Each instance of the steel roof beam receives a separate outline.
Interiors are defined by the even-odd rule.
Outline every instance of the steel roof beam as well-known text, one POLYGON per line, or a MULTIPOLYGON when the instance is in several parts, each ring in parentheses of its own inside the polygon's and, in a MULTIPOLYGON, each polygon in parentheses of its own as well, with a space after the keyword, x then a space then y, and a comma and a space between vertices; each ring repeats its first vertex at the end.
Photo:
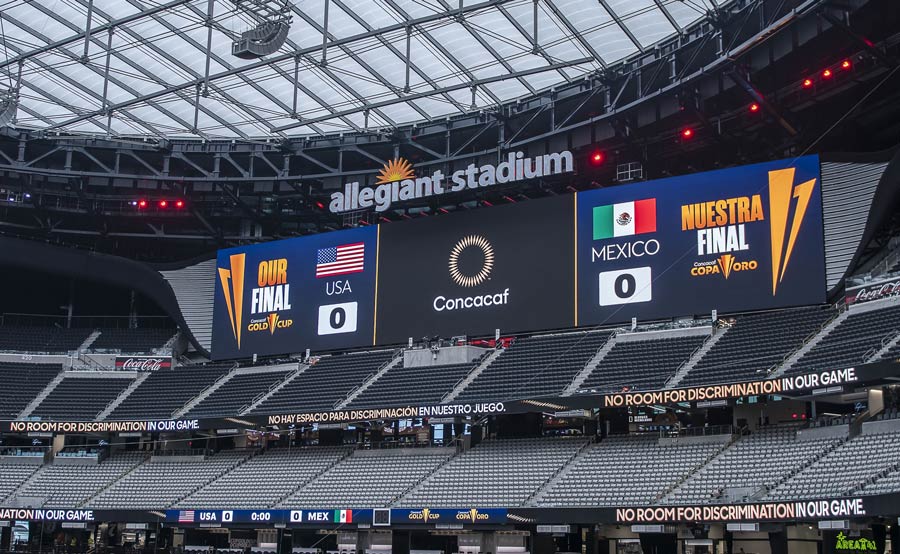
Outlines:
MULTIPOLYGON (((179 6, 190 2, 192 0, 174 0, 174 1, 155 6, 145 11, 140 12, 114 20, 102 25, 95 27, 89 32, 95 34, 101 31, 123 25, 160 12, 166 11, 179 6)), ((5 67, 12 64, 30 59, 40 54, 57 49, 68 44, 84 39, 88 32, 83 31, 66 38, 51 42, 46 45, 28 51, 0 63, 0 67, 5 67)))
MULTIPOLYGON (((417 24, 413 23, 408 13, 404 10, 393 0, 382 0, 385 2, 408 22, 407 26, 415 28, 448 60, 462 73, 471 81, 475 79, 474 74, 452 54, 424 28, 417 24)), ((489 89, 485 89, 485 93, 491 98, 492 102, 498 105, 502 104, 499 98, 494 95, 489 89)), ((453 10, 453 14, 462 16, 461 10, 453 10)))
MULTIPOLYGON (((387 81, 364 61, 360 58, 351 50, 344 46, 339 46, 341 50, 362 67, 386 87, 396 93, 387 81)), ((325 65, 318 68, 326 74, 326 75, 348 92, 359 102, 368 107, 368 101, 355 91, 354 88, 349 86, 325 65)), ((316 22, 305 13, 292 6, 292 11, 297 14, 308 24, 319 31, 327 38, 334 40, 334 35, 316 22)), ((396 122, 381 111, 376 110, 376 112, 389 126, 396 126, 396 122)), ((428 119, 431 117, 417 106, 411 105, 424 118, 428 119)), ((293 50, 299 50, 299 46, 288 38, 287 42, 293 50)), ((328 109, 328 105, 322 105, 322 107, 328 109)), ((342 9, 341 5, 331 0, 342 9)))
MULTIPOLYGON (((471 82, 460 83, 453 85, 449 85, 436 91, 426 91, 409 95, 406 99, 415 98, 420 98, 434 95, 435 93, 452 91, 466 89, 476 86, 504 80, 521 76, 541 73, 547 71, 553 71, 559 68, 590 63, 593 58, 587 57, 565 62, 561 62, 548 66, 528 69, 515 72, 512 74, 507 74, 477 79, 471 82)), ((374 107, 384 106, 396 103, 396 100, 387 100, 371 104, 374 107)), ((302 125, 305 123, 295 123, 276 128, 276 130, 284 130, 302 125)), ((354 109, 344 110, 338 113, 344 115, 360 111, 363 107, 354 109)), ((321 117, 308 120, 315 122, 330 117, 321 117)))
POLYGON ((644 52, 645 48, 627 26, 615 10, 611 8, 606 0, 598 0, 598 1, 610 15, 616 23, 636 47, 640 52, 644 52))
MULTIPOLYGON (((459 22, 479 44, 493 56, 495 60, 499 63, 509 72, 515 71, 514 69, 481 35, 475 32, 472 27, 465 18, 461 17, 459 22)), ((523 78, 516 79, 528 90, 530 94, 536 94, 537 91, 523 78)), ((439 0, 441 4, 448 10, 452 9, 445 0, 439 0)))
MULTIPOLYGON (((525 39, 531 42, 533 40, 526 30, 508 11, 505 6, 501 5, 496 7, 501 14, 510 22, 525 39)), ((540 54, 548 63, 554 63, 554 60, 539 43, 536 43, 536 53, 540 54)), ((572 78, 567 75, 562 71, 558 71, 561 77, 568 82, 572 82, 572 78)))
POLYGON ((654 0, 654 2, 661 12, 666 18, 678 34, 683 34, 683 29, 677 22, 661 0, 654 0))
POLYGON ((598 63, 605 69, 607 65, 600 54, 596 50, 582 35, 572 24, 568 19, 556 6, 552 0, 545 0, 546 4, 566 28, 570 35, 575 38, 578 43, 589 53, 593 56, 594 60, 598 63))
MULTIPOLYGON (((39 58, 34 58, 32 62, 43 67, 53 74, 98 100, 101 104, 100 115, 106 115, 108 108, 108 103, 103 97, 81 83, 74 80, 39 58)), ((85 64, 91 71, 126 91, 132 94, 138 94, 138 92, 117 79, 106 76, 97 68, 90 64, 85 64)), ((36 3, 32 5, 47 16, 70 28, 77 28, 76 26, 40 4, 36 3)), ((164 138, 165 134, 143 119, 134 116, 126 110, 120 110, 135 122, 146 128, 156 136, 164 138)), ((37 38, 46 42, 50 41, 49 37, 46 37, 29 26, 6 15, 5 17, 13 24, 37 38)), ((147 103, 173 121, 186 126, 187 122, 168 110, 154 103, 147 103)), ((78 56, 66 48, 60 46, 58 50, 64 55, 73 60, 79 60, 78 56)), ((106 45, 94 36, 91 40, 106 50, 106 45)), ((102 128, 106 128, 108 133, 115 134, 111 128, 106 125, 101 125, 102 128)), ((119 58, 120 54, 114 51, 114 55, 119 58)), ((10 45, 12 49, 17 50, 14 46, 10 45)))
MULTIPOLYGON (((289 114, 293 110, 271 94, 265 89, 244 75, 238 74, 239 78, 289 114)), ((272 65, 271 69, 297 87, 320 104, 325 110, 330 108, 308 88, 294 81, 293 77, 276 65, 272 65)), ((273 127, 266 119, 250 111, 244 104, 237 101, 216 87, 218 92, 252 115, 256 120, 260 122, 271 132, 273 127)), ((237 38, 228 30, 213 20, 209 23, 216 29, 233 40, 237 38)), ((225 68, 233 67, 227 61, 209 51, 207 55, 225 68)), ((187 37, 182 37, 196 48, 206 52, 206 48, 187 37)), ((360 132, 362 130, 351 121, 345 119, 347 126, 360 132)), ((206 15, 191 4, 190 9, 199 15, 206 15)), ((325 135, 320 129, 311 127, 318 134, 325 135)), ((164 22, 168 28, 173 28, 169 22, 164 22)), ((208 84, 209 75, 203 77, 208 84)), ((190 74, 196 74, 192 70, 190 74)))
MULTIPOLYGON (((333 47, 358 41, 405 28, 408 25, 419 25, 444 19, 459 14, 460 10, 455 10, 451 13, 440 13, 432 14, 410 21, 396 24, 333 41, 327 47, 333 47)), ((292 60, 294 56, 308 54, 322 50, 322 45, 308 47, 292 53, 283 54, 235 68, 222 71, 208 77, 209 82, 244 73, 288 60, 292 60)), ((202 83, 207 79, 201 77, 175 85, 171 85, 161 90, 136 97, 110 106, 109 109, 116 111, 137 104, 145 103, 171 94, 176 91, 188 89, 202 83)), ((100 111, 95 110, 69 119, 48 128, 53 129, 70 125, 97 115, 103 115, 100 111)), ((463 7, 461 12, 466 13, 480 10, 495 6, 505 0, 487 0, 480 3, 463 7)), ((304 125, 301 123, 292 127, 304 125)), ((323 121, 317 117, 316 121, 323 121)))
MULTIPOLYGON (((400 52, 382 35, 376 36, 381 44, 387 48, 400 59, 405 61, 414 72, 424 81, 435 89, 439 88, 438 84, 431 79, 425 72, 400 52)), ((337 5, 358 24, 370 31, 373 29, 364 19, 354 12, 346 7, 341 0, 331 0, 337 5)), ((466 113, 465 109, 462 105, 449 95, 444 95, 445 99, 462 113, 466 113)), ((428 119, 432 119, 429 115, 428 119)))
MULTIPOLYGON (((152 19, 172 32, 201 52, 205 52, 209 57, 225 67, 231 67, 229 64, 195 41, 187 34, 182 33, 168 21, 153 14, 152 19)), ((249 115, 251 119, 245 121, 256 125, 260 124, 271 133, 273 126, 244 103, 240 102, 216 86, 215 90, 235 106, 249 115)), ((202 76, 192 69, 176 60, 170 55, 150 41, 142 40, 141 44, 150 48, 172 63, 177 65, 196 79, 201 78, 208 82, 208 76, 202 76)), ((274 103, 281 102, 255 83, 249 80, 245 76, 241 75, 243 81, 265 96, 274 103)), ((209 112, 205 112, 240 136, 247 138, 246 134, 238 131, 232 126, 220 120, 209 112)), ((206 14, 189 4, 187 7, 205 19, 206 14)), ((141 3, 136 0, 128 0, 130 4, 141 8, 141 3)), ((214 21, 210 21, 210 25, 214 25, 214 21)))

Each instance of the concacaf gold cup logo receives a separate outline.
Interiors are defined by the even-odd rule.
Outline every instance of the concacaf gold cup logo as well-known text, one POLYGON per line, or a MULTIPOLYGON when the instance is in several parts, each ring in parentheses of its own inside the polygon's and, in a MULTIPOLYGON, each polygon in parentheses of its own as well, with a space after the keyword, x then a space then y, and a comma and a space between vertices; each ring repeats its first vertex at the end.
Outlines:
POLYGON ((772 295, 774 296, 785 275, 814 190, 816 178, 794 185, 795 168, 768 171, 768 205, 764 206, 761 194, 721 199, 684 205, 681 208, 682 231, 695 231, 697 236, 697 256, 718 255, 714 258, 701 259, 694 262, 690 270, 691 275, 696 277, 714 275, 719 275, 726 279, 733 275, 743 272, 755 271, 759 266, 759 261, 753 258, 745 227, 749 224, 766 220, 767 207, 770 236, 772 295))
POLYGON ((219 277, 234 338, 239 350, 241 346, 242 331, 253 332, 267 331, 273 335, 277 329, 286 329, 293 325, 293 319, 283 317, 280 313, 291 309, 290 298, 290 287, 287 276, 288 262, 283 258, 262 261, 258 264, 256 287, 250 289, 250 313, 245 326, 243 313, 244 301, 245 273, 246 255, 242 253, 229 256, 229 268, 218 268, 219 277))
POLYGON ((434 513, 428 508, 425 508, 417 511, 413 511, 408 514, 408 518, 409 520, 426 522, 438 520, 440 518, 440 514, 434 513))

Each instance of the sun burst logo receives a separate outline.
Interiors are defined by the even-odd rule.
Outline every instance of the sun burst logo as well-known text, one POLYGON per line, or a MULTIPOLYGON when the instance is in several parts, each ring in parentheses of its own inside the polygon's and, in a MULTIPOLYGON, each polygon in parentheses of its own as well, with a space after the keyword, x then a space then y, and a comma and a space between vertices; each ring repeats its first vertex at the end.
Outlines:
POLYGON ((397 182, 402 180, 415 178, 412 166, 408 161, 403 158, 397 158, 386 163, 377 176, 376 184, 383 184, 397 182))
POLYGON ((454 282, 460 286, 467 287, 473 287, 481 284, 488 279, 494 264, 494 253, 492 245, 484 237, 477 235, 469 235, 459 240, 451 250, 448 266, 451 278, 454 282), (479 271, 472 275, 466 275, 460 270, 459 263, 460 254, 468 248, 476 248, 480 250, 482 254, 483 260, 482 266, 479 271))

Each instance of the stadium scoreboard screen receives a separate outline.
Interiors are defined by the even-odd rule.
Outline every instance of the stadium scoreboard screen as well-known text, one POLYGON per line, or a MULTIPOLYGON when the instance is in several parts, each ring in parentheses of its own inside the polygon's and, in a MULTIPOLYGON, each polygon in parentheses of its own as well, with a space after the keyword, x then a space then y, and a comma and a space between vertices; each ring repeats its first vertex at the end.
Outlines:
POLYGON ((724 312, 822 303, 826 292, 820 176, 817 155, 792 160, 778 161, 596 190, 408 222, 380 225, 223 250, 218 253, 213 328, 213 357, 217 359, 400 343, 411 337, 489 334, 498 329, 506 333, 664 318, 718 310, 724 312))

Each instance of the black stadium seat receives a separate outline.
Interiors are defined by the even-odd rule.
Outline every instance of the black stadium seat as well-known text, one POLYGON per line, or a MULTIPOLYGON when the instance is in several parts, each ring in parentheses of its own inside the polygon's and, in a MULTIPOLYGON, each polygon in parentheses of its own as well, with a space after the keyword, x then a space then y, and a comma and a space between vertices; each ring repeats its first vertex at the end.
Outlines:
POLYGON ((497 401, 548 395, 559 395, 578 373, 606 342, 610 335, 609 331, 595 331, 527 337, 515 341, 509 349, 497 358, 476 378, 462 392, 455 400, 462 402, 497 401))
POLYGON ((113 411, 107 419, 146 419, 169 418, 180 408, 225 374, 233 367, 232 363, 178 366, 176 369, 155 371, 142 383, 120 404, 113 411))
POLYGON ((0 405, 0 417, 15 417, 57 376, 62 369, 62 365, 54 364, 38 364, 14 362, 0 362, 0 405))
POLYGON ((370 375, 375 373, 393 358, 393 350, 380 351, 329 356, 321 358, 256 408, 253 413, 260 414, 299 411, 331 410, 338 401, 345 399, 349 392, 361 384, 370 375))
POLYGON ((617 342, 580 388, 602 392, 618 392, 626 388, 630 390, 649 390, 663 388, 667 381, 675 372, 708 337, 695 335, 675 338, 623 341, 617 342))
POLYGON ((810 307, 736 316, 735 323, 692 369, 681 382, 680 387, 708 383, 726 383, 731 381, 752 380, 767 376, 768 370, 782 363, 787 356, 802 345, 805 339, 817 331, 836 314, 832 308, 810 307))

